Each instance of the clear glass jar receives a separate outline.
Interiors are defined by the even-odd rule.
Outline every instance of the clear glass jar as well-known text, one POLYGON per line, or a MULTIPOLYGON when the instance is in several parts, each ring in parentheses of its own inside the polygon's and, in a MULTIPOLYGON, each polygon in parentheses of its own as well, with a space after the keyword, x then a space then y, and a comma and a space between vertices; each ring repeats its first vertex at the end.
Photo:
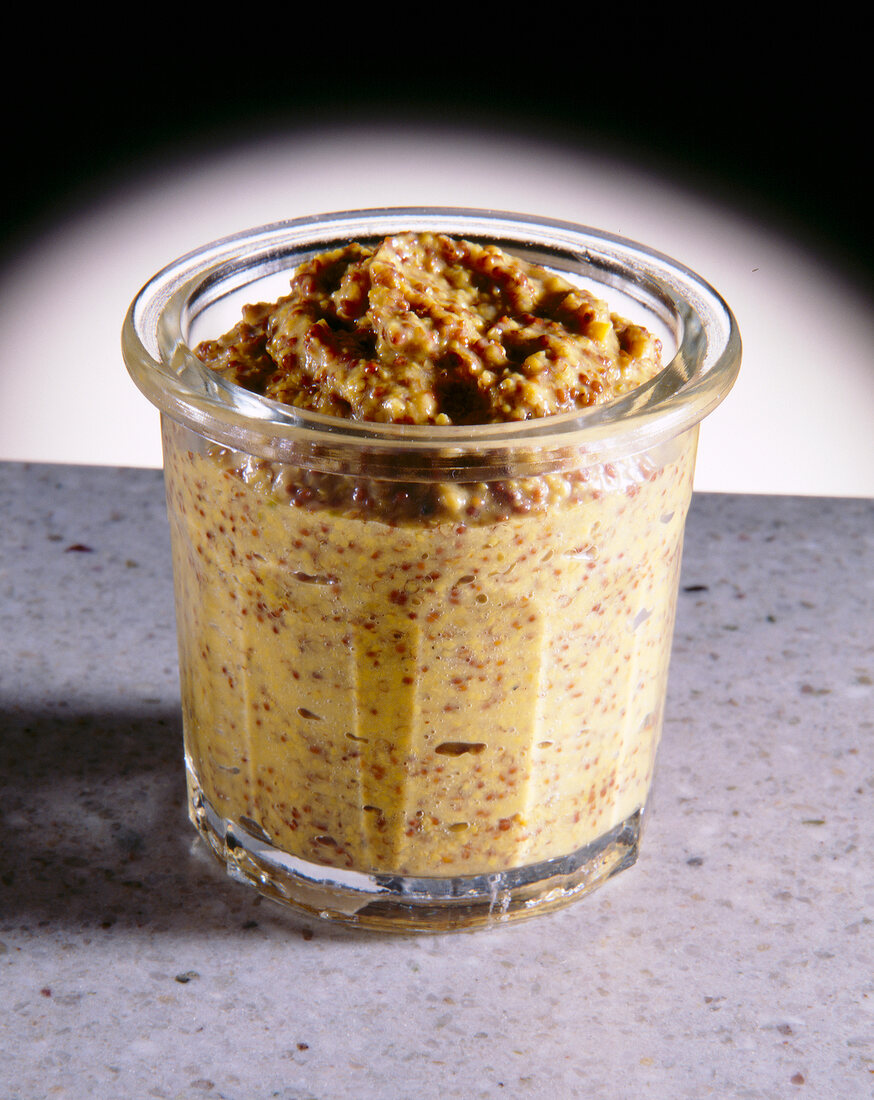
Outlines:
POLYGON ((165 268, 141 291, 129 310, 122 339, 133 381, 161 411, 176 596, 190 818, 232 875, 309 914, 372 928, 435 931, 482 926, 558 908, 635 862, 662 722, 684 523, 691 495, 698 424, 725 396, 737 375, 741 345, 731 312, 715 291, 683 266, 632 243, 577 226, 515 215, 461 210, 402 209, 350 212, 266 226, 210 245, 165 268), (290 269, 315 252, 407 231, 428 230, 497 245, 585 287, 663 339, 666 366, 652 381, 608 405, 543 419, 468 427, 422 427, 343 420, 285 406, 242 390, 206 369, 190 348, 232 327, 244 302, 273 300, 286 289, 290 269))

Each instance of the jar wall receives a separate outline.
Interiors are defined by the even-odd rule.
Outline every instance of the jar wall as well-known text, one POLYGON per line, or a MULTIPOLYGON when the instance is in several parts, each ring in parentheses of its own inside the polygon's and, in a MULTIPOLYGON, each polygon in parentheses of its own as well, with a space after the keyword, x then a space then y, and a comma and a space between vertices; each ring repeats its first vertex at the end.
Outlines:
POLYGON ((307 471, 228 450, 164 418, 165 465, 175 568, 186 751, 189 769, 215 811, 281 851, 322 867, 401 876, 453 876, 499 872, 565 856, 593 842, 644 806, 661 726, 684 521, 690 498, 697 429, 618 462, 520 481, 430 487, 430 511, 414 518, 404 483, 344 486, 342 475, 318 475, 319 492, 306 491, 307 471))

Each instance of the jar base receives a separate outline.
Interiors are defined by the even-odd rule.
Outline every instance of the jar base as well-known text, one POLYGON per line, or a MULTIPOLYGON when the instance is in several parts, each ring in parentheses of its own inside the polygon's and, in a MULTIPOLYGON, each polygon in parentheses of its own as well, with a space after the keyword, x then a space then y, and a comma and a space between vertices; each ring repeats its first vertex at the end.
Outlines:
POLYGON ((208 801, 194 776, 188 771, 189 818, 231 877, 307 916, 378 931, 440 933, 498 926, 564 907, 597 888, 609 878, 633 865, 637 858, 644 811, 639 810, 598 839, 572 854, 505 871, 465 876, 437 877, 408 877, 388 873, 368 874, 319 865, 283 853, 238 822, 222 817, 208 801))

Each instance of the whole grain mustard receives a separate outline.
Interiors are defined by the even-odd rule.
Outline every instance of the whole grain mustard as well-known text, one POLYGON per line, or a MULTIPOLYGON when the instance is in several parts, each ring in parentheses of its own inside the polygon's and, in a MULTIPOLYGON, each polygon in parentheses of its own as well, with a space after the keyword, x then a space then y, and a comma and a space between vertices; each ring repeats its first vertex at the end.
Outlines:
MULTIPOLYGON (((294 857, 331 867, 414 876, 467 875, 519 867, 575 852, 638 812, 646 801, 660 729, 684 521, 690 498, 695 432, 663 445, 659 452, 594 467, 585 462, 541 477, 516 477, 512 469, 481 483, 369 478, 293 467, 198 443, 195 434, 165 419, 165 468, 173 524, 186 746, 190 767, 214 811, 294 857)), ((661 369, 658 341, 564 278, 497 249, 438 235, 410 233, 313 256, 293 272, 290 293, 275 303, 250 306, 234 330, 196 349, 206 366, 266 398, 346 419, 440 426, 533 419, 611 401, 653 377, 661 369)))

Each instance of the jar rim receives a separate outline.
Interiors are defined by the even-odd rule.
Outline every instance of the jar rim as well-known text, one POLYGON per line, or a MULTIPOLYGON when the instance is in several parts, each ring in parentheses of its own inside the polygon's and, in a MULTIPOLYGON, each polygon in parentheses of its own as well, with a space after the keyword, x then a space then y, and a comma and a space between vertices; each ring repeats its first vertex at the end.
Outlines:
POLYGON ((512 461, 513 469, 533 473, 555 468, 559 455, 587 455, 592 462, 640 452, 693 427, 722 401, 737 378, 741 355, 740 335, 731 309, 712 286, 684 265, 643 245, 590 227, 525 214, 446 207, 392 207, 308 216, 256 227, 209 243, 168 264, 143 286, 128 309, 122 332, 122 353, 133 382, 162 413, 220 444, 269 459, 314 464, 323 469, 349 471, 365 460, 368 474, 397 476, 400 467, 411 476, 477 478, 512 461), (209 305, 271 274, 292 269, 306 256, 356 241, 373 240, 405 231, 446 233, 512 250, 570 277, 574 275, 599 283, 608 299, 610 290, 625 292, 662 319, 676 333, 676 354, 651 381, 607 404, 536 419, 479 425, 424 426, 342 419, 283 404, 252 393, 214 373, 195 356, 187 338, 193 320, 209 305))

